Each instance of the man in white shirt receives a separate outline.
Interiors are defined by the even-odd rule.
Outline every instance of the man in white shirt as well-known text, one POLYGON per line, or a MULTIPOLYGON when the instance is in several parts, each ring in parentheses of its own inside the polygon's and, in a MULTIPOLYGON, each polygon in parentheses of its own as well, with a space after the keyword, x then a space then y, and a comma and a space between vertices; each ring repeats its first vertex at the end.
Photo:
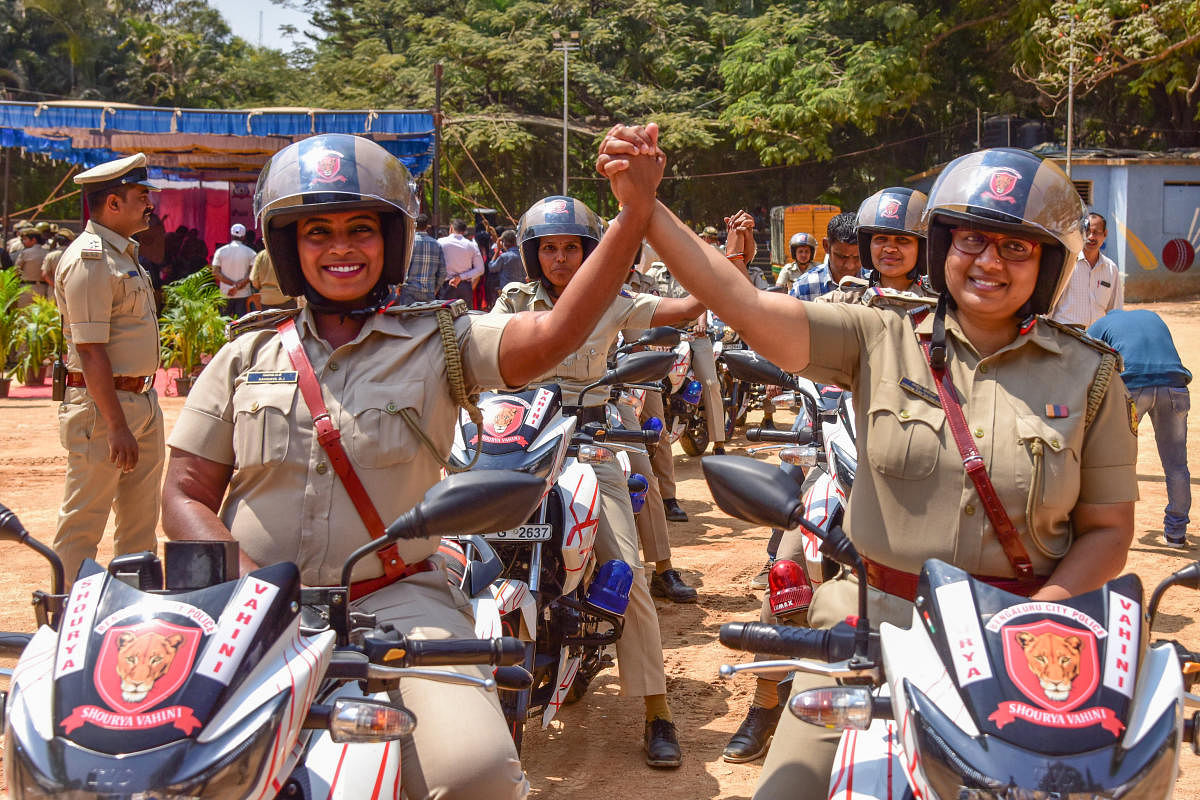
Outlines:
POLYGON ((1107 229, 1105 217, 1093 212, 1088 215, 1084 247, 1077 259, 1067 289, 1049 318, 1061 323, 1086 328, 1111 310, 1123 308, 1123 275, 1113 260, 1101 253, 1100 249, 1106 239, 1107 229))
POLYGON ((249 278, 256 252, 241 241, 246 234, 246 227, 239 223, 231 226, 230 233, 232 241, 217 249, 213 257, 212 271, 222 295, 226 298, 226 309, 229 316, 236 318, 247 312, 247 300, 254 291, 249 278))
POLYGON ((468 226, 464 220, 456 218, 451 221, 451 235, 437 239, 445 256, 447 280, 438 293, 439 299, 463 299, 470 308, 473 304, 473 286, 484 273, 484 262, 478 247, 474 240, 465 236, 468 226))

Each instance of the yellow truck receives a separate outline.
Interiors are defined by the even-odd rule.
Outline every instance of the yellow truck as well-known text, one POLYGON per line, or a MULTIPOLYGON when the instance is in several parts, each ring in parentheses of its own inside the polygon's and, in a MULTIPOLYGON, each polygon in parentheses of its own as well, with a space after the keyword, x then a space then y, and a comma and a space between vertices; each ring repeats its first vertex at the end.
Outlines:
POLYGON ((839 207, 831 205, 809 204, 800 204, 773 207, 770 212, 770 252, 773 272, 777 275, 781 267, 792 259, 787 244, 793 235, 799 232, 812 234, 818 242, 817 252, 814 256, 815 263, 823 260, 825 254, 819 244, 825 235, 827 224, 831 218, 842 211, 839 207))

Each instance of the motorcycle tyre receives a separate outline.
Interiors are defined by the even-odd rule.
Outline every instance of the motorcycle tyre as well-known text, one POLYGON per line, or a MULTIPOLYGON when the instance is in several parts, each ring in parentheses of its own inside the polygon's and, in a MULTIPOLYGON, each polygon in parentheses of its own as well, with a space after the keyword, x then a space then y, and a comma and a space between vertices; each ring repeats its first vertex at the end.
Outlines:
POLYGON ((526 722, 526 717, 515 718, 517 697, 519 693, 514 691, 498 690, 498 698, 518 755, 521 753, 526 722))

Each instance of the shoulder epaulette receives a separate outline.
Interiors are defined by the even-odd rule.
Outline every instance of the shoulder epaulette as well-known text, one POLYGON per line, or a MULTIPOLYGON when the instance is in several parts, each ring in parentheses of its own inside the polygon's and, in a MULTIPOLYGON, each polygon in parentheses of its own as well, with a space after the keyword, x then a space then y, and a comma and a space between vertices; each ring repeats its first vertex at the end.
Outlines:
POLYGON ((389 305, 380 312, 392 316, 425 315, 434 314, 443 309, 450 311, 452 318, 456 319, 468 313, 469 309, 464 301, 459 299, 448 301, 437 300, 424 303, 416 303, 408 305, 389 305))
POLYGON ((1079 341, 1104 355, 1112 355, 1118 359, 1118 371, 1123 371, 1123 366, 1119 352, 1101 340, 1090 336, 1084 331, 1072 326, 1064 324, 1044 316, 1040 318, 1052 328, 1057 330, 1079 341))
POLYGON ((931 307, 936 304, 936 298, 920 295, 907 291, 901 291, 875 286, 866 290, 861 299, 862 304, 869 306, 902 306, 909 310, 913 310, 923 307, 931 307))
POLYGON ((300 313, 300 309, 268 309, 248 313, 228 323, 225 330, 227 339, 231 341, 248 332, 273 327, 281 321, 287 318, 296 316, 300 313))
POLYGON ((88 231, 83 231, 77 240, 80 247, 80 257, 91 260, 102 259, 104 255, 103 250, 103 239, 98 235, 88 231))

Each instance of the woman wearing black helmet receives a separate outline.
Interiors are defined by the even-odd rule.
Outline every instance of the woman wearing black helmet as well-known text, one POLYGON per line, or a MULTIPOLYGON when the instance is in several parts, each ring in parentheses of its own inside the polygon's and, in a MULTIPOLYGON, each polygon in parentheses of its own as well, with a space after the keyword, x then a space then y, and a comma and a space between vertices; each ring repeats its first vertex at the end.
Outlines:
MULTIPOLYGON (((626 482, 620 468, 614 463, 593 464, 602 490, 596 552, 601 561, 618 558, 633 566, 634 580, 622 635, 616 644, 622 693, 645 698, 647 720, 644 733, 647 764, 658 767, 677 767, 682 763, 675 730, 666 700, 666 686, 658 619, 639 559, 639 542, 626 482)), ((602 220, 580 201, 570 197, 552 196, 539 201, 524 213, 518 225, 518 238, 529 283, 508 285, 499 297, 493 314, 501 315, 530 310, 544 311, 557 307, 568 288, 578 281, 580 264, 605 237, 602 220)), ((563 404, 580 407, 580 422, 603 422, 607 391, 595 390, 580 398, 580 390, 605 374, 608 355, 621 330, 671 324, 695 318, 705 308, 692 298, 664 298, 623 290, 609 303, 598 303, 605 311, 584 345, 538 377, 535 383, 557 383, 563 391, 563 404)))
MULTIPOLYGON (((459 402, 480 387, 520 386, 558 362, 582 341, 601 315, 593 298, 615 295, 638 246, 662 167, 654 155, 637 159, 631 181, 611 184, 624 209, 610 235, 580 270, 580 286, 564 294, 554 312, 505 318, 465 316, 459 306, 391 307, 388 286, 402 282, 411 249, 417 204, 406 168, 378 144, 355 136, 326 135, 307 138, 278 152, 260 175, 254 203, 283 292, 307 297, 307 308, 248 317, 199 377, 169 441, 172 449, 164 490, 163 528, 171 539, 238 540, 243 571, 281 560, 297 562, 306 585, 337 585, 345 557, 418 501, 434 482, 453 438, 459 402), (314 434, 314 417, 341 433, 340 446, 314 434)), ((401 745, 402 780, 406 797, 521 798, 529 790, 498 704, 492 695, 467 687, 412 680, 398 690, 421 724, 401 745)), ((418 637, 475 636, 463 596, 449 586, 439 562, 429 561, 439 542, 433 538, 403 541, 355 567, 351 592, 357 608, 418 637)), ((653 129, 645 150, 653 154, 653 129)))
MULTIPOLYGON (((856 233, 862 267, 870 270, 868 285, 895 292, 905 292, 922 296, 930 293, 922 281, 926 267, 926 239, 921 220, 927 201, 926 195, 905 187, 890 187, 876 193, 862 202, 857 213, 856 233)), ((861 302, 867 285, 836 289, 817 299, 827 302, 861 302)))
MULTIPOLYGON (((896 309, 839 304, 807 305, 779 295, 742 291, 729 264, 707 257, 703 247, 660 203, 647 236, 657 252, 682 264, 680 280, 739 330, 751 347, 786 369, 854 390, 860 459, 845 525, 869 566, 871 621, 910 625, 917 573, 926 558, 937 557, 1009 590, 1044 600, 1060 599, 1098 588, 1122 569, 1133 532, 1136 442, 1129 416, 1129 396, 1117 373, 1113 351, 1043 317, 1062 291, 1081 241, 1082 200, 1059 167, 1022 150, 1000 149, 977 152, 952 161, 936 180, 923 217, 928 231, 928 272, 938 299, 937 311, 918 320, 896 309), (989 477, 987 484, 966 477, 963 461, 976 449, 989 477), (961 399, 963 442, 961 447, 950 429, 961 399), (1001 511, 979 499, 994 494, 1001 511)), ((793 797, 796 786, 827 785, 837 736, 792 719, 782 722, 755 797, 793 797)), ((821 585, 810 608, 810 625, 830 625, 855 610, 855 581, 843 577, 821 585)), ((622 168, 620 131, 605 147, 598 166, 610 173, 622 168)))
POLYGON ((776 281, 776 286, 788 289, 796 279, 811 267, 816 251, 817 243, 815 237, 808 233, 798 232, 792 236, 789 242, 789 251, 792 260, 782 267, 776 281))

